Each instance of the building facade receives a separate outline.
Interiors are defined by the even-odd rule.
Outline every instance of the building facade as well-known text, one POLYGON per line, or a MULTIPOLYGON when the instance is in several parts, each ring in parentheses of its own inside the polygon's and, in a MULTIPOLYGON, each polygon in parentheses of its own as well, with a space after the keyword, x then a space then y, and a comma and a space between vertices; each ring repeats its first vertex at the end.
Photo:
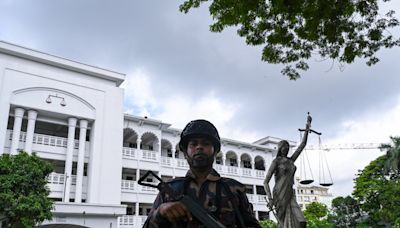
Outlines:
MULTIPOLYGON (((185 175, 189 167, 182 153, 178 148, 180 131, 159 120, 123 114, 123 89, 119 87, 126 75, 54 56, 5 42, 0 42, 0 154, 5 153, 16 154, 20 149, 30 153, 34 152, 40 157, 52 163, 55 168, 53 173, 48 177, 49 197, 54 199, 53 220, 44 222, 42 227, 57 227, 54 225, 107 228, 114 227, 141 227, 158 192, 156 189, 138 185, 139 178, 150 169, 166 180, 185 175)), ((254 208, 257 219, 269 218, 263 185, 266 170, 276 153, 278 138, 267 137, 252 143, 242 142, 230 139, 222 138, 221 152, 217 155, 214 167, 222 176, 234 178, 246 185, 247 195, 254 208)), ((149 177, 148 182, 157 182, 149 177)))
POLYGON ((331 203, 333 199, 333 195, 329 192, 329 188, 315 185, 303 185, 299 183, 300 178, 296 178, 296 193, 297 201, 302 210, 304 211, 310 203, 314 202, 318 202, 323 204, 327 206, 329 210, 330 207, 331 209, 331 203))

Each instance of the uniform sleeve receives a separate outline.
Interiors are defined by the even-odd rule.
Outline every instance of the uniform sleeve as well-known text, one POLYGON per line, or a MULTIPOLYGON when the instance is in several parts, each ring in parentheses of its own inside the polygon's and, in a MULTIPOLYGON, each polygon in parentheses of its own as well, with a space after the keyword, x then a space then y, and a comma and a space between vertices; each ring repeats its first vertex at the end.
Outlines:
POLYGON ((239 193, 238 191, 239 203, 239 209, 243 219, 246 227, 249 228, 261 228, 261 226, 258 221, 255 217, 253 208, 252 204, 248 201, 247 194, 246 196, 245 192, 240 191, 239 193))
POLYGON ((153 204, 153 206, 143 226, 145 228, 153 228, 170 227, 171 225, 168 221, 159 214, 159 207, 164 201, 162 195, 159 193, 156 198, 153 204))

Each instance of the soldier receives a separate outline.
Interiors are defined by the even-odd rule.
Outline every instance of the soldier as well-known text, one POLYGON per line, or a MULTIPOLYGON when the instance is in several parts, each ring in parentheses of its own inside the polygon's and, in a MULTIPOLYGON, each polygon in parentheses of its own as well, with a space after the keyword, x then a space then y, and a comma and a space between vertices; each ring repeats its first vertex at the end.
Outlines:
MULTIPOLYGON (((233 179, 221 177, 212 167, 216 155, 220 150, 221 145, 219 135, 217 130, 213 124, 205 120, 194 120, 187 124, 181 134, 179 145, 180 150, 183 151, 190 168, 185 177, 173 179, 168 183, 178 195, 184 194, 189 196, 202 206, 218 221, 227 227, 253 227, 262 228, 254 216, 253 207, 248 201, 245 191, 244 185, 233 179)), ((201 223, 194 218, 186 207, 181 202, 171 200, 171 197, 164 193, 160 192, 156 199, 145 223, 143 227, 204 227, 201 223)))

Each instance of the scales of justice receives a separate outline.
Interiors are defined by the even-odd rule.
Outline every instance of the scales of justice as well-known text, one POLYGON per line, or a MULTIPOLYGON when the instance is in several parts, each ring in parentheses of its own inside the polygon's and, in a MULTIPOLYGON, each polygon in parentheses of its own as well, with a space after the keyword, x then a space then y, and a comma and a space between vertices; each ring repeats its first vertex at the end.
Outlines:
MULTIPOLYGON (((326 187, 332 186, 333 184, 332 176, 329 167, 326 154, 327 150, 322 149, 322 145, 321 136, 323 134, 312 129, 309 129, 309 132, 314 134, 318 136, 318 145, 319 147, 318 152, 318 157, 319 185, 326 187)), ((303 185, 307 185, 313 183, 314 179, 308 155, 307 149, 305 148, 300 157, 299 167, 300 175, 300 179, 299 183, 303 185)), ((305 129, 298 129, 300 134, 300 140, 301 142, 303 137, 301 132, 305 132, 305 129)), ((308 117, 310 114, 308 111, 308 117)))

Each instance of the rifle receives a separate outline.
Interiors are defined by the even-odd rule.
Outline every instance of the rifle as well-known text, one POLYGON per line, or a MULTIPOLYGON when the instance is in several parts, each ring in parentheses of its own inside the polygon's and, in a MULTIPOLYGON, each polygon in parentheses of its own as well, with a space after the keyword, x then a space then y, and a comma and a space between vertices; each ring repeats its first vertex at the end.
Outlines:
POLYGON ((165 192, 175 201, 179 201, 184 204, 194 217, 198 219, 202 224, 208 228, 225 228, 225 226, 219 222, 212 216, 200 205, 196 202, 190 197, 186 195, 182 195, 178 197, 174 190, 166 183, 152 171, 148 171, 139 179, 138 184, 149 187, 156 188, 161 192, 165 192), (143 181, 150 175, 154 176, 160 182, 158 185, 150 184, 143 181))

